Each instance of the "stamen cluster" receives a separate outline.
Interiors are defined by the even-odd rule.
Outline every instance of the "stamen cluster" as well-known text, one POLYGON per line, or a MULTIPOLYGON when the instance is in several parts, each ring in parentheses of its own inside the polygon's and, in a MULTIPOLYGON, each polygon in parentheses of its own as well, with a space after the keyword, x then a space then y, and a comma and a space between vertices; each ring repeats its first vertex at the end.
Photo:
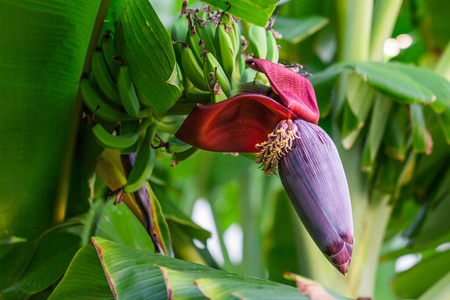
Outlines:
POLYGON ((284 120, 278 123, 274 130, 268 135, 268 140, 254 146, 261 151, 258 153, 256 163, 262 163, 261 167, 266 174, 269 175, 272 173, 276 174, 276 171, 278 164, 282 157, 286 155, 292 149, 293 141, 297 138, 301 138, 297 133, 298 130, 297 127, 293 121, 289 119, 290 120, 284 120))

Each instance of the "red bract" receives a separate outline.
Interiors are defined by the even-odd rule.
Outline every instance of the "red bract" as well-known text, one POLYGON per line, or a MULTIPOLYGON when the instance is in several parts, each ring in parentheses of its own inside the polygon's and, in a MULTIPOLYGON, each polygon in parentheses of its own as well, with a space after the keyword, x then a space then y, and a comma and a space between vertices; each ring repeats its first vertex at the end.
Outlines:
POLYGON ((273 91, 280 97, 282 104, 266 96, 258 94, 241 94, 216 104, 196 106, 175 135, 178 139, 204 150, 223 152, 258 152, 257 160, 266 174, 275 173, 278 167, 283 184, 299 216, 318 247, 338 270, 345 275, 348 269, 351 258, 353 241, 353 226, 350 200, 346 178, 337 150, 329 136, 318 125, 319 113, 313 87, 306 78, 280 65, 259 59, 246 61, 252 68, 265 74, 271 83, 273 91))
POLYGON ((258 94, 241 94, 216 104, 206 105, 197 105, 189 115, 179 130, 176 134, 177 138, 198 148, 210 151, 227 152, 259 152, 255 145, 267 139, 267 136, 280 121, 284 119, 294 119, 296 115, 274 100, 266 96, 258 94))
POLYGON ((320 116, 313 87, 309 80, 303 76, 287 68, 266 60, 260 59, 252 59, 247 61, 247 63, 252 69, 265 74, 269 81, 274 92, 280 96, 281 100, 286 107, 293 112, 300 118, 312 123, 317 124, 320 116))

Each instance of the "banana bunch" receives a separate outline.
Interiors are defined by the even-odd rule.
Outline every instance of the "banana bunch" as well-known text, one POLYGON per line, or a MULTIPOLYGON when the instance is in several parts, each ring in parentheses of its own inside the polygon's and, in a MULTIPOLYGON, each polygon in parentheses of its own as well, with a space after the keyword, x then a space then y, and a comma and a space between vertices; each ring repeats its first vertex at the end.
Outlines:
POLYGON ((277 63, 279 59, 279 50, 276 40, 279 36, 273 29, 274 18, 270 20, 265 28, 254 25, 250 25, 248 32, 248 38, 252 53, 244 53, 247 43, 241 32, 238 22, 224 11, 211 11, 210 5, 202 9, 184 9, 172 28, 171 35, 178 64, 183 74, 184 90, 187 99, 190 93, 204 92, 210 94, 210 102, 215 103, 223 100, 233 95, 238 84, 257 81, 266 85, 267 80, 264 76, 247 67, 245 60, 252 57, 265 59, 277 63))
MULTIPOLYGON (((187 9, 185 13, 175 23, 172 29, 171 34, 178 63, 183 73, 185 80, 192 84, 192 90, 197 90, 211 93, 211 102, 217 102, 226 99, 232 95, 232 89, 240 77, 239 65, 241 53, 241 35, 239 25, 231 16, 224 13, 215 12, 212 16, 208 13, 199 10, 187 9)), ((191 86, 188 84, 184 84, 185 88, 191 86)))
MULTIPOLYGON (((114 35, 108 30, 102 37, 99 47, 95 49, 92 57, 91 66, 92 71, 90 75, 85 72, 80 80, 80 88, 84 103, 91 113, 86 113, 94 136, 99 145, 105 148, 120 150, 121 154, 127 154, 136 152, 136 161, 129 174, 127 183, 120 190, 120 194, 117 190, 113 193, 120 195, 124 192, 131 193, 138 191, 151 176, 155 160, 155 151, 153 145, 153 141, 158 131, 174 133, 181 124, 180 117, 176 120, 155 120, 151 103, 138 92, 131 77, 129 68, 124 60, 118 56, 114 43, 114 35), (108 129, 115 126, 115 130, 111 133, 108 129)), ((188 145, 182 145, 176 142, 170 151, 175 154, 175 151, 183 152, 192 148, 188 145)))

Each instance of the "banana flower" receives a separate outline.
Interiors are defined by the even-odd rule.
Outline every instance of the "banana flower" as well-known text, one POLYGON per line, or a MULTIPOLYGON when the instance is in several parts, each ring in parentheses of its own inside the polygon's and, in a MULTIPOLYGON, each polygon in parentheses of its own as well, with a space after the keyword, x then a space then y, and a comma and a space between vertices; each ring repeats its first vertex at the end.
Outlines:
POLYGON ((277 169, 283 185, 301 220, 318 247, 332 264, 343 274, 347 274, 353 247, 353 227, 350 197, 346 178, 338 152, 333 142, 324 130, 317 125, 320 116, 313 87, 307 78, 281 65, 260 59, 251 59, 246 62, 252 68, 265 74, 270 82, 274 97, 254 93, 240 94, 221 102, 209 105, 197 105, 188 116, 176 134, 177 138, 198 148, 210 151, 258 153, 256 163, 262 163, 261 167, 266 174, 276 173, 277 169))

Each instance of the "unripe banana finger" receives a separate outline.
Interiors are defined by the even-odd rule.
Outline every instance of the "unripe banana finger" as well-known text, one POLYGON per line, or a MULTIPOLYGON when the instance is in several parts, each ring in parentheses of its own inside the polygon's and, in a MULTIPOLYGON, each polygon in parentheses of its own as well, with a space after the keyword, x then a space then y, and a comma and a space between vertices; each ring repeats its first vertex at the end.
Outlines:
POLYGON ((97 48, 94 52, 92 59, 92 70, 99 86, 106 96, 112 101, 117 104, 121 104, 119 95, 116 84, 112 78, 103 56, 103 52, 102 52, 101 48, 97 48))
POLYGON ((115 122, 120 121, 135 120, 136 118, 128 115, 120 110, 115 108, 103 99, 102 95, 93 87, 87 78, 83 77, 80 82, 80 87, 81 91, 84 101, 85 105, 93 112, 95 112, 95 115, 107 121, 111 121, 115 122))
POLYGON ((122 65, 119 70, 117 80, 117 84, 120 96, 121 101, 126 111, 130 116, 137 117, 140 111, 140 103, 136 93, 135 88, 129 73, 128 66, 122 65))
POLYGON ((199 36, 195 31, 195 35, 193 30, 189 29, 187 32, 186 37, 186 42, 192 50, 199 65, 203 65, 204 60, 202 56, 203 46, 199 45, 200 41, 200 37, 199 36))
MULTIPOLYGON (((173 42, 179 41, 186 42, 186 36, 188 28, 188 22, 185 16, 180 16, 175 22, 173 26, 172 27, 171 34, 171 38, 173 42)), ((181 67, 181 52, 182 48, 181 44, 174 44, 173 46, 176 57, 177 62, 181 67)))
POLYGON ((265 59, 272 62, 277 63, 278 63, 279 57, 279 52, 277 43, 272 31, 271 30, 267 30, 266 32, 267 48, 267 53, 265 59))
POLYGON ((181 56, 181 60, 185 74, 192 84, 199 89, 204 91, 208 91, 209 87, 204 78, 203 68, 199 65, 191 48, 187 46, 187 47, 183 45, 181 56))
POLYGON ((265 59, 267 54, 267 43, 266 32, 265 28, 254 25, 251 25, 248 32, 249 41, 254 54, 255 58, 258 58, 265 59))
POLYGON ((148 128, 143 141, 137 153, 135 162, 132 168, 128 177, 127 184, 123 188, 125 193, 132 193, 137 191, 144 186, 144 185, 150 177, 154 166, 155 160, 155 152, 151 145, 155 132, 156 126, 152 126, 148 128))
POLYGON ((130 133, 118 136, 110 134, 99 122, 92 129, 94 134, 97 141, 102 147, 112 149, 124 149, 130 147, 137 142, 140 135, 138 132, 134 133, 130 133))
POLYGON ((208 31, 207 27, 211 27, 213 26, 210 21, 207 21, 204 26, 201 26, 197 21, 196 24, 196 29, 200 39, 204 41, 205 49, 209 52, 214 53, 212 54, 216 56, 216 50, 213 41, 215 36, 211 37, 208 33, 208 31))
POLYGON ((169 151, 171 152, 178 153, 183 152, 188 150, 193 147, 192 146, 186 143, 185 143, 174 136, 170 136, 172 137, 168 140, 169 146, 169 151))
POLYGON ((120 65, 119 61, 112 59, 117 56, 117 55, 114 43, 114 37, 112 33, 108 31, 104 35, 102 41, 102 49, 104 57, 104 59, 107 65, 109 71, 113 79, 116 80, 119 71, 120 65))
POLYGON ((226 74, 217 60, 211 53, 205 53, 206 61, 204 65, 204 75, 209 85, 209 79, 212 78, 208 75, 211 73, 215 73, 215 76, 217 76, 218 83, 219 83, 222 90, 228 98, 231 94, 231 86, 226 74))
POLYGON ((230 36, 222 25, 219 25, 216 30, 215 42, 215 46, 217 54, 217 58, 228 78, 230 80, 235 66, 234 44, 230 36))

